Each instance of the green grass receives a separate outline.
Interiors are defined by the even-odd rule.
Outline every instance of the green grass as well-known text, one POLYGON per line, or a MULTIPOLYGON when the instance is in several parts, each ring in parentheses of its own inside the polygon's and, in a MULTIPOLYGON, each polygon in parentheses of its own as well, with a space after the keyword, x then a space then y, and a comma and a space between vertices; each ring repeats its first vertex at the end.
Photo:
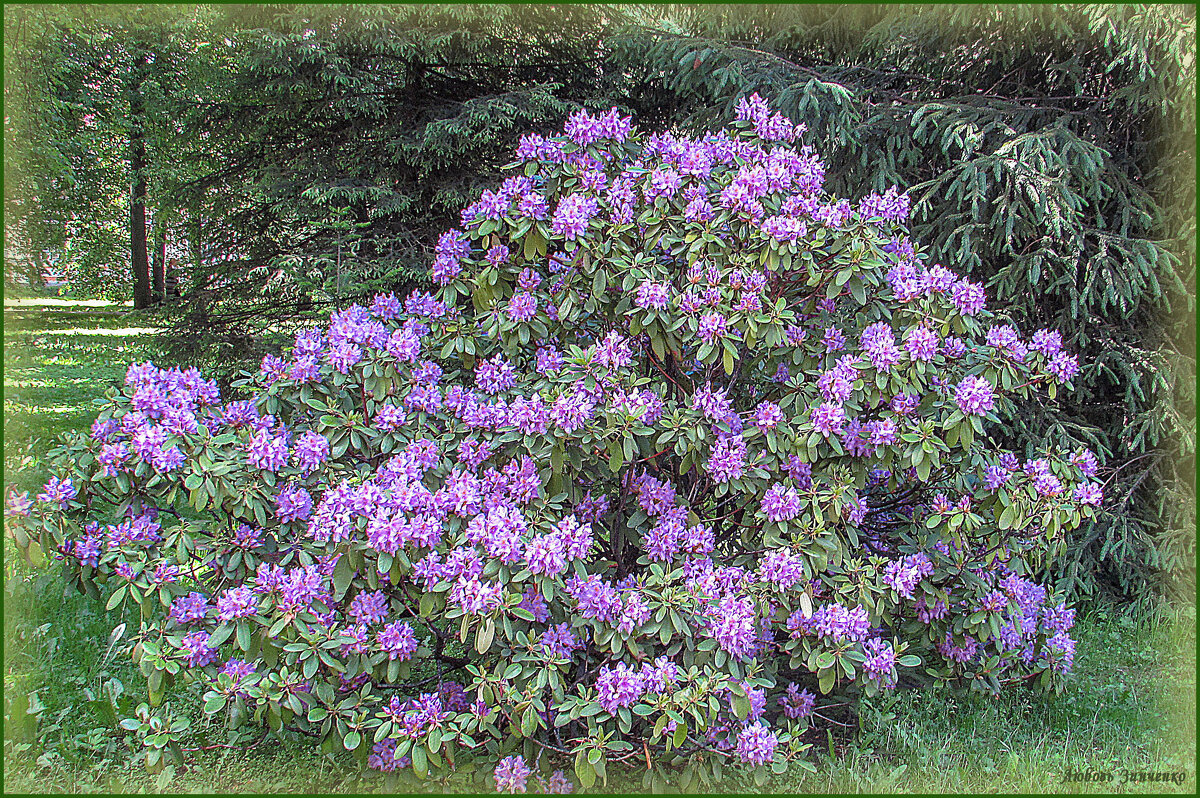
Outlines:
MULTIPOLYGON (((812 758, 816 774, 795 767, 766 783, 763 792, 1195 792, 1195 615, 1192 609, 1133 615, 1110 607, 1080 614, 1075 677, 1062 695, 1048 697, 1016 689, 995 700, 946 690, 897 694, 889 705, 866 707, 858 731, 829 738, 817 734, 812 758), (1117 783, 1125 772, 1185 772, 1185 782, 1117 783), (1114 783, 1062 783, 1064 771, 1114 772, 1114 783)), ((68 591, 52 567, 36 573, 21 563, 5 540, 5 790, 17 792, 383 792, 386 785, 377 774, 362 774, 348 758, 328 758, 307 738, 271 739, 250 750, 219 748, 190 751, 186 765, 157 777, 145 774, 117 721, 131 715, 146 686, 130 662, 109 652, 109 634, 117 621, 91 600, 68 591)), ((5 479, 27 488, 35 483, 38 459, 55 433, 88 429, 93 412, 91 402, 122 377, 129 361, 160 358, 148 320, 133 318, 122 306, 5 304, 5 479)), ((194 748, 229 742, 227 731, 199 722, 187 744, 194 748)), ((607 792, 641 791, 641 772, 611 769, 607 792)), ((178 691, 167 698, 176 712, 199 717, 199 697, 178 691)), ((458 775, 446 784, 422 785, 435 791, 462 792, 480 789, 467 778, 458 775)), ((753 783, 734 772, 720 787, 727 792, 756 792, 753 783)))
POLYGON ((128 363, 158 357, 159 351, 153 336, 157 329, 145 321, 133 319, 125 306, 43 299, 39 300, 6 300, 4 331, 4 425, 5 483, 24 485, 27 475, 17 473, 34 465, 33 459, 44 453, 53 438, 67 431, 87 430, 95 413, 92 403, 109 387, 122 381, 128 363))

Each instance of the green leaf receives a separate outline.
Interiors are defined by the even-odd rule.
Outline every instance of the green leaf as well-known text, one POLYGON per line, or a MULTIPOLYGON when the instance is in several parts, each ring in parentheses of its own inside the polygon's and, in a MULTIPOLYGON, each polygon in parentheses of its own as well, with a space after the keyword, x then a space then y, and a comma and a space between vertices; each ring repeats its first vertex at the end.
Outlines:
POLYGON ((126 596, 127 585, 122 585, 111 595, 106 603, 106 610, 112 610, 118 606, 126 596))
POLYGON ((488 619, 477 633, 475 644, 475 648, 478 653, 483 654, 490 649, 496 630, 494 620, 488 619))
POLYGON ((590 789, 596 783, 596 773, 592 766, 587 760, 587 751, 581 748, 576 755, 574 764, 575 772, 581 783, 585 789, 590 789))
POLYGON ((821 693, 827 695, 832 691, 836 677, 836 672, 831 669, 821 674, 819 681, 819 688, 821 693))
POLYGON ((237 625, 236 630, 237 642, 239 649, 245 652, 249 650, 251 642, 251 636, 249 624, 244 621, 240 621, 237 625))
POLYGON ((424 745, 414 745, 410 754, 414 771, 423 778, 428 772, 428 764, 426 751, 424 745))
POLYGON ((609 447, 609 460, 608 464, 611 473, 615 474, 619 473, 625 462, 623 449, 619 441, 612 441, 609 447))
POLYGON ((335 566, 332 579, 334 588, 334 596, 335 600, 340 600, 345 594, 353 578, 354 571, 347 556, 344 555, 339 558, 335 566))

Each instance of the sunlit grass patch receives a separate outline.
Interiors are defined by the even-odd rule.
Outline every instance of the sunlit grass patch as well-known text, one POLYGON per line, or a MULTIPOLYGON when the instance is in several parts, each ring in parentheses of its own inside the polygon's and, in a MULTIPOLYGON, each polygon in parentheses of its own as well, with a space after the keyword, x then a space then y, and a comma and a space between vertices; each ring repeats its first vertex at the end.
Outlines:
POLYGON ((119 303, 101 299, 63 299, 47 297, 28 297, 22 298, 4 297, 4 308, 51 308, 58 309, 91 308, 133 309, 133 301, 129 300, 119 303))
POLYGON ((123 336, 150 335, 160 332, 161 328, 145 327, 130 327, 99 329, 74 327, 74 328, 55 330, 52 336, 93 336, 100 337, 123 336))

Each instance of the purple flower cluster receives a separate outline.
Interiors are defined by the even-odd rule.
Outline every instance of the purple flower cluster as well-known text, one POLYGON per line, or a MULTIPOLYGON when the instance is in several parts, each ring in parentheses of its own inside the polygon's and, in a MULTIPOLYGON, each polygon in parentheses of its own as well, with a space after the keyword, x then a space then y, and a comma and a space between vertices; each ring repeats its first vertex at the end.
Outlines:
POLYGON ((900 192, 894 185, 882 195, 876 194, 869 195, 860 201, 858 209, 859 216, 864 219, 880 219, 884 221, 902 223, 908 218, 910 200, 907 195, 900 192))
POLYGON ((879 683, 882 687, 891 688, 896 685, 897 676, 895 668, 896 664, 896 656, 892 645, 877 637, 867 640, 864 644, 864 651, 866 658, 863 662, 863 668, 869 678, 879 683))
POLYGON ((994 390, 989 382, 981 377, 975 376, 967 376, 958 385, 955 392, 955 400, 958 407, 965 415, 983 415, 991 411, 994 407, 995 396, 994 390))
POLYGON ((500 760, 494 771, 494 779, 497 792, 520 793, 526 792, 527 781, 531 773, 523 758, 517 755, 511 755, 500 760))
POLYGON ((923 553, 918 552, 899 559, 891 561, 885 566, 882 580, 884 584, 894 590, 902 597, 908 599, 913 599, 913 591, 922 578, 932 575, 933 571, 933 565, 928 556, 923 553))
POLYGON ((771 731, 769 726, 760 720, 745 726, 739 733, 737 739, 737 754, 741 762, 752 765, 762 765, 773 761, 775 753, 779 743, 777 735, 771 731))
POLYGON ((562 237, 569 241, 585 237, 590 221, 597 214, 599 207, 596 199, 581 193, 577 193, 568 196, 561 200, 555 210, 552 221, 551 230, 553 235, 562 237))
POLYGON ((793 487, 786 487, 782 484, 776 483, 767 490, 762 499, 762 510, 768 520, 777 522, 796 518, 803 509, 803 503, 797 490, 793 487))
POLYGON ((780 697, 779 702, 785 716, 792 719, 800 719, 810 716, 815 706, 815 695, 807 689, 798 690, 796 683, 789 683, 784 694, 780 697))
POLYGON ((835 642, 847 640, 860 642, 866 639, 869 626, 867 610, 860 605, 849 608, 837 603, 823 605, 815 610, 811 617, 805 617, 802 610, 798 610, 789 617, 786 624, 792 636, 797 638, 803 635, 817 635, 835 642))

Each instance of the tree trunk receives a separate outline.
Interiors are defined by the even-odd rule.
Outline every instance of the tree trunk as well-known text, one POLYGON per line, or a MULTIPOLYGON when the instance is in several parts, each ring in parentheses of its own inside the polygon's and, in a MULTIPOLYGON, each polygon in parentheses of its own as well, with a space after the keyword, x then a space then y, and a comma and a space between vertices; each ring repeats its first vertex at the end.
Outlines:
POLYGON ((165 225, 161 220, 163 215, 160 210, 154 217, 154 249, 152 265, 152 279, 154 302, 159 303, 165 302, 166 296, 165 281, 166 269, 166 260, 165 256, 166 244, 166 232, 165 225))
POLYGON ((130 115, 131 119, 129 159, 132 179, 130 209, 131 262, 133 282, 133 296, 135 309, 149 308, 153 302, 151 290, 147 246, 146 217, 145 201, 146 197, 146 181, 145 177, 146 155, 142 117, 144 109, 141 87, 147 57, 143 55, 138 60, 130 86, 130 115))
POLYGON ((44 276, 44 261, 41 251, 35 251, 32 256, 32 263, 33 267, 29 274, 30 278, 30 286, 38 289, 42 289, 46 288, 44 276))

